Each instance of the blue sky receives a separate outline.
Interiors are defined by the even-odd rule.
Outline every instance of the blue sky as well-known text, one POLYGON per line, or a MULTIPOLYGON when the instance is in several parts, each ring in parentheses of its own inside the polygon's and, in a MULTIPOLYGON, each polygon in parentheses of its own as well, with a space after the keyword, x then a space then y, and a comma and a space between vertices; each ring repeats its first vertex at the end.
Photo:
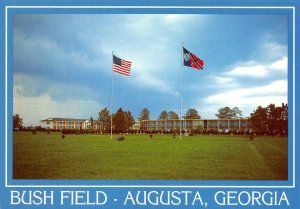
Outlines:
POLYGON ((213 14, 209 15, 193 14, 19 14, 14 16, 13 47, 13 98, 14 102, 13 113, 19 113, 24 121, 24 125, 39 125, 40 120, 51 117, 97 118, 99 110, 105 107, 110 107, 111 96, 112 62, 112 51, 119 57, 133 62, 130 78, 114 73, 114 86, 113 103, 114 111, 120 107, 133 113, 137 118, 142 108, 147 107, 150 111, 150 118, 155 119, 162 110, 180 112, 180 88, 181 74, 183 79, 183 113, 190 108, 196 108, 202 118, 215 118, 218 108, 226 106, 240 108, 245 118, 259 105, 266 106, 271 103, 278 105, 287 102, 288 22, 286 15, 229 15, 213 14), (185 48, 204 60, 205 64, 204 70, 200 71, 186 67, 181 68, 182 56, 182 42, 185 48))

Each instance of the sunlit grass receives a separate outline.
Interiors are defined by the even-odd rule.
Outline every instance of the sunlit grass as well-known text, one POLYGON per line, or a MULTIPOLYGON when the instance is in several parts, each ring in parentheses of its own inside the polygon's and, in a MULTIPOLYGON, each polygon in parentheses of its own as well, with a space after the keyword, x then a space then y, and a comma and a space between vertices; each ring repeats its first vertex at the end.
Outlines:
POLYGON ((124 180, 135 179, 176 180, 180 179, 201 180, 288 180, 288 141, 286 137, 257 137, 252 141, 246 136, 226 136, 222 135, 202 136, 193 136, 183 137, 181 141, 178 136, 174 139, 172 135, 154 135, 152 139, 147 135, 125 135, 125 141, 117 141, 115 135, 112 141, 109 135, 67 135, 63 140, 58 132, 49 134, 40 132, 33 134, 29 132, 15 132, 13 136, 13 179, 120 179, 124 180))

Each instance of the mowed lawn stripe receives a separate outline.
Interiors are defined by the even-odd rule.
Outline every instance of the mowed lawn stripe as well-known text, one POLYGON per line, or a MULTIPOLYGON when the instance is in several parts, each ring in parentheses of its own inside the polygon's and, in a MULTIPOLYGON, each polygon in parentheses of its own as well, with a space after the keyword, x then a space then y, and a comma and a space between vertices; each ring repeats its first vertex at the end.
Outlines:
POLYGON ((259 153, 255 145, 253 145, 250 141, 249 146, 252 152, 252 159, 249 159, 256 165, 256 169, 252 170, 254 171, 252 175, 257 176, 259 179, 260 173, 265 173, 268 178, 274 179, 275 175, 274 174, 269 167, 269 165, 265 163, 265 162, 262 155, 259 153))
POLYGON ((269 168, 273 173, 273 180, 287 180, 288 176, 288 140, 283 140, 282 138, 278 137, 265 137, 262 139, 255 140, 254 146, 255 145, 257 150, 267 164, 269 168))

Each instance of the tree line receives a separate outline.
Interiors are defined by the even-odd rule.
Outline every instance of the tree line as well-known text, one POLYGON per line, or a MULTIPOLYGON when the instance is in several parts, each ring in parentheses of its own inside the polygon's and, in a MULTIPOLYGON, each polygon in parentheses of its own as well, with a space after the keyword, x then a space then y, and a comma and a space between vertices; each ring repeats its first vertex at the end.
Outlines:
MULTIPOLYGON (((111 131, 111 124, 113 128, 113 132, 120 133, 124 132, 128 132, 135 123, 135 121, 130 111, 125 111, 120 107, 117 111, 116 113, 111 114, 107 107, 100 110, 99 115, 99 121, 102 124, 104 133, 107 133, 111 131), (112 120, 111 122, 111 118, 112 116, 112 120)), ((157 119, 160 120, 179 119, 179 117, 177 113, 173 111, 162 111, 158 117, 157 119)), ((200 115, 198 114, 197 110, 193 109, 189 109, 185 115, 186 120, 187 119, 201 119, 200 115)), ((143 108, 140 113, 140 114, 138 118, 139 121, 146 120, 150 120, 150 112, 147 108, 143 108)))
MULTIPOLYGON (((275 106, 275 104, 271 104, 266 107, 258 106, 256 110, 251 113, 249 118, 250 122, 249 125, 249 129, 250 129, 257 133, 262 134, 266 133, 267 134, 287 134, 288 130, 288 104, 281 103, 283 104, 280 106, 275 106)), ((102 126, 102 131, 105 133, 110 133, 112 124, 114 134, 115 133, 121 133, 128 132, 132 128, 135 123, 135 119, 130 111, 125 111, 120 107, 116 112, 111 114, 108 108, 104 108, 99 111, 98 116, 98 120, 102 126)), ((221 107, 215 115, 218 119, 233 119, 242 118, 242 111, 237 107, 229 108, 231 107, 221 107)), ((173 111, 169 111, 163 110, 157 117, 158 120, 180 119, 177 113, 173 111)), ((191 109, 187 110, 182 119, 201 119, 201 117, 196 109, 191 109)), ((14 130, 23 128, 23 118, 18 114, 13 115, 13 126, 14 130)), ((150 120, 150 112, 148 108, 143 108, 140 113, 138 117, 138 121, 146 120, 150 120)), ((93 118, 90 118, 91 124, 91 129, 95 122, 93 118)))
POLYGON ((283 103, 281 104, 283 105, 277 107, 273 104, 268 105, 267 107, 263 107, 259 106, 252 114, 251 112, 250 118, 251 128, 256 132, 260 134, 274 135, 275 134, 287 135, 288 131, 288 105, 283 103))
MULTIPOLYGON (((250 122, 249 125, 249 129, 259 134, 287 134, 288 128, 288 104, 283 104, 280 106, 275 106, 275 104, 271 104, 264 108, 260 106, 255 110, 251 114, 249 118, 250 122)), ((132 116, 130 111, 124 112, 120 107, 116 114, 113 114, 113 130, 123 132, 130 129, 134 123, 134 120, 132 116)), ((242 118, 242 111, 237 107, 230 108, 230 107, 220 107, 215 115, 218 119, 235 119, 242 118)), ((103 123, 104 127, 104 130, 110 130, 110 114, 108 109, 104 107, 99 113, 99 121, 103 123)), ((157 119, 161 120, 180 119, 177 113, 173 111, 169 111, 163 110, 159 115, 157 119)), ((196 109, 191 109, 186 110, 187 111, 183 117, 183 119, 201 119, 201 117, 196 109)), ((148 108, 143 108, 140 113, 138 119, 139 121, 146 120, 150 120, 150 112, 148 108)))

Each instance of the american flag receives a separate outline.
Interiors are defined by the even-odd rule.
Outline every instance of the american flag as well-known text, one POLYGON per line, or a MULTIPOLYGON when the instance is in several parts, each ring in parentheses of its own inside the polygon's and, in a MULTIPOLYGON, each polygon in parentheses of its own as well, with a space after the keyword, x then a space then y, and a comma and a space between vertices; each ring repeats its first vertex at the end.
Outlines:
POLYGON ((113 71, 127 76, 130 76, 130 71, 132 62, 121 59, 118 57, 114 55, 113 56, 113 71))

